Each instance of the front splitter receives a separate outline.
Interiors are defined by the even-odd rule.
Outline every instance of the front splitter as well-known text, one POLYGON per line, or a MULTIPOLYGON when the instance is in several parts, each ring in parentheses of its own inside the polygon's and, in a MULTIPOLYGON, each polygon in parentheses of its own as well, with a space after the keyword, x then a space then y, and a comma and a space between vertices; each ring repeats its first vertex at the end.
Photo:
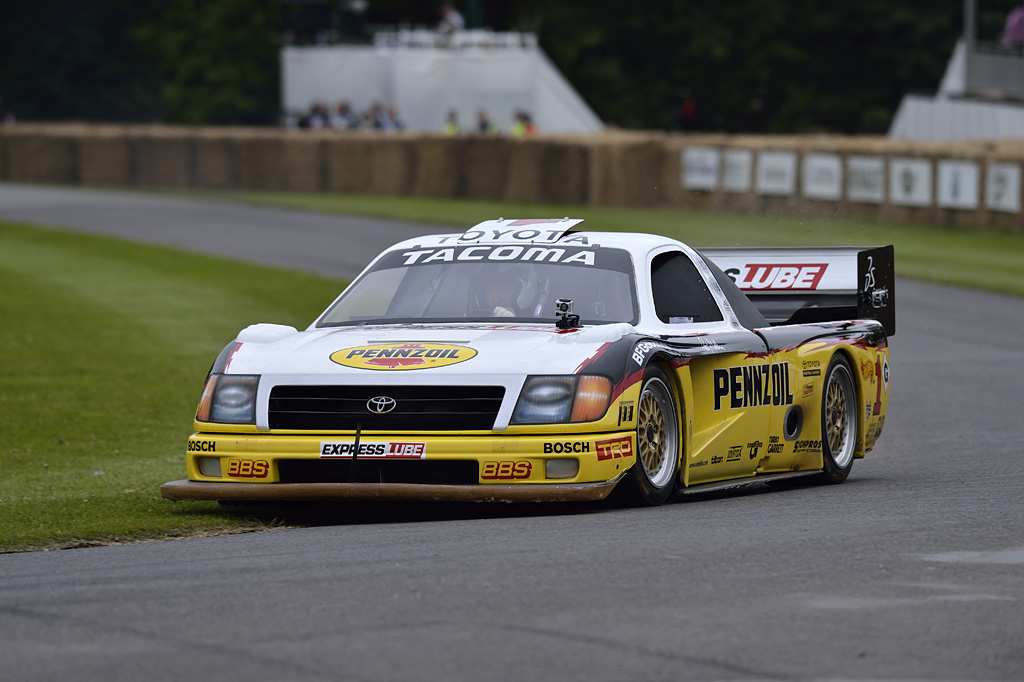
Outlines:
POLYGON ((333 499, 407 501, 526 502, 551 502, 596 501, 606 499, 621 478, 606 483, 565 485, 556 484, 488 485, 436 485, 393 483, 274 483, 268 484, 205 482, 182 480, 165 483, 161 488, 161 497, 172 500, 277 501, 300 501, 333 499))

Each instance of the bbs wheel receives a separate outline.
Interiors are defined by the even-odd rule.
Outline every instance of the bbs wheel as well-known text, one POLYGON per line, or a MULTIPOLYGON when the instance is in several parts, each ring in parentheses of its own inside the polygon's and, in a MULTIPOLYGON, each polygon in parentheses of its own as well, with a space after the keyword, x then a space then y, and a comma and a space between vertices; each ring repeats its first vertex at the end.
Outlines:
POLYGON ((857 396, 852 373, 848 362, 845 357, 837 353, 830 361, 826 374, 822 399, 822 449, 824 464, 822 477, 826 482, 841 483, 847 478, 852 467, 857 440, 858 420, 857 396))
POLYGON ((656 367, 650 367, 646 372, 637 406, 636 461, 622 483, 623 492, 628 502, 639 505, 654 506, 665 502, 674 491, 678 480, 680 445, 680 434, 677 404, 670 381, 664 371, 656 367))

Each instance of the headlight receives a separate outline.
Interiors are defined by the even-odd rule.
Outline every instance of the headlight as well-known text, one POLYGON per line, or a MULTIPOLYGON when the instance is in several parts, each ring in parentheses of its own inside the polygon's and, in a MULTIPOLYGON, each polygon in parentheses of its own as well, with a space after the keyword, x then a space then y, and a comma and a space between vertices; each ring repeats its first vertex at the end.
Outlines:
POLYGON ((581 376, 570 375, 566 376, 529 376, 524 385, 512 418, 512 424, 542 424, 592 421, 601 418, 607 410, 611 394, 611 383, 606 377, 589 375, 581 376))
POLYGON ((197 421, 234 424, 255 424, 256 395, 259 381, 259 375, 222 375, 214 374, 208 378, 196 416, 197 421))

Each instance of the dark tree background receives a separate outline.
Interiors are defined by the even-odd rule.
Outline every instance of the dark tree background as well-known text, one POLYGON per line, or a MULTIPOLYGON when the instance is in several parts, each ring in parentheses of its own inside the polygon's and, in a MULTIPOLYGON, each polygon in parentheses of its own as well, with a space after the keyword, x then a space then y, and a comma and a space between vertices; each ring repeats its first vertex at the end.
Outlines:
MULTIPOLYGON (((528 30, 538 33, 542 47, 605 122, 622 128, 743 132, 885 132, 903 94, 936 90, 962 26, 963 0, 728 0, 660 0, 656 3, 614 0, 464 0, 456 4, 472 23, 498 30, 528 30)), ((438 20, 440 0, 366 0, 365 11, 349 0, 6 0, 0 31, 0 110, 14 112, 20 120, 152 121, 221 124, 277 124, 279 113, 279 50, 283 41, 366 40, 376 25, 431 25, 438 20)), ((978 33, 993 41, 1012 0, 983 0, 978 33)))

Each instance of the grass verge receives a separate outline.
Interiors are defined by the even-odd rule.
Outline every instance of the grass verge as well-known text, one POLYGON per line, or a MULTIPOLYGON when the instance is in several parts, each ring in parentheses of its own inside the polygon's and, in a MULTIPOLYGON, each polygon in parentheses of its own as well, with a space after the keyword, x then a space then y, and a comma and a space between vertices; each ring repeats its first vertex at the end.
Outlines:
POLYGON ((159 485, 184 476, 184 446, 203 379, 215 355, 242 327, 260 320, 305 327, 336 295, 343 284, 312 275, 264 268, 118 240, 0 223, 0 431, 4 436, 0 451, 0 551, 52 548, 267 528, 273 521, 223 513, 216 503, 175 504, 159 498, 159 485))
POLYGON ((876 245, 895 244, 897 275, 935 282, 1024 296, 1024 234, 927 225, 884 223, 862 220, 802 219, 693 212, 677 210, 561 205, 547 205, 409 197, 269 192, 202 193, 197 196, 298 209, 353 214, 452 225, 461 230, 482 220, 503 216, 512 218, 569 216, 586 219, 586 229, 655 233, 672 237, 695 246, 755 246, 876 245))

